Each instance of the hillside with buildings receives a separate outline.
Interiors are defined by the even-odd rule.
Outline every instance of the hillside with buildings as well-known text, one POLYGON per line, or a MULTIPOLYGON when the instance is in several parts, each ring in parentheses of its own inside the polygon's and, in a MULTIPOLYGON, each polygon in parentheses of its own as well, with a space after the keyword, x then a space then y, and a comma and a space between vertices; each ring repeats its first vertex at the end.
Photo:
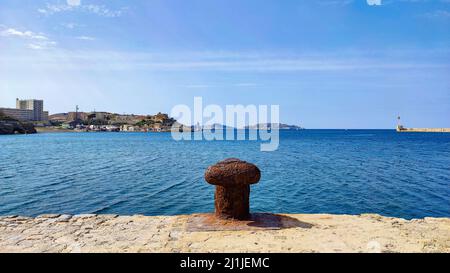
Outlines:
POLYGON ((106 112, 70 112, 66 113, 62 113, 51 115, 49 117, 49 122, 54 126, 60 126, 66 129, 74 129, 92 131, 115 131, 136 132, 159 131, 170 131, 171 127, 177 122, 172 118, 170 118, 167 114, 159 113, 155 115, 147 115, 121 114, 106 112))
MULTIPOLYGON (((159 113, 155 115, 145 115, 123 114, 96 111, 92 112, 78 112, 78 105, 75 112, 60 113, 49 115, 48 111, 44 111, 44 101, 33 99, 23 100, 16 98, 16 108, 8 108, 0 107, 0 113, 4 119, 9 118, 8 123, 34 124, 42 129, 43 131, 47 130, 51 131, 58 130, 99 131, 128 131, 126 132, 170 131, 173 125, 177 125, 176 120, 163 113, 159 113)), ((5 132, 13 129, 8 125, 8 129, 4 129, 5 132)), ((179 125, 180 129, 184 126, 179 125)), ((17 125, 15 128, 19 128, 17 125)))

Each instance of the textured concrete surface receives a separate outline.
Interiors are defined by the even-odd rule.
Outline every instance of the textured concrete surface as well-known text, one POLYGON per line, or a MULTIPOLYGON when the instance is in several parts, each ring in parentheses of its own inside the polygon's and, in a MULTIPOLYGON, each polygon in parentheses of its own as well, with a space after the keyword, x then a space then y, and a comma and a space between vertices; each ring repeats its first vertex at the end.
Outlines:
POLYGON ((450 218, 429 218, 408 221, 403 219, 382 217, 378 215, 367 214, 358 216, 340 215, 283 215, 284 223, 282 228, 270 229, 241 228, 237 230, 195 231, 189 229, 189 223, 193 216, 186 215, 178 216, 155 216, 79 215, 75 216, 63 215, 44 215, 34 218, 16 216, 0 217, 0 252, 450 252, 450 218))

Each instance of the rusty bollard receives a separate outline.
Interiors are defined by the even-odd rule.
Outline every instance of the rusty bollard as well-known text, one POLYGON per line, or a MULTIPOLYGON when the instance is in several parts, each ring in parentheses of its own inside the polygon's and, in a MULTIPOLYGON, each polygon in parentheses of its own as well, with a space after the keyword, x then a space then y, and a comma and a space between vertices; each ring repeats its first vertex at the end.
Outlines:
POLYGON ((208 168, 205 173, 205 179, 208 183, 216 186, 215 197, 215 216, 224 219, 230 219, 245 220, 250 218, 249 200, 250 194, 250 185, 258 183, 260 179, 261 175, 259 168, 253 164, 235 158, 231 158, 220 162, 208 168))

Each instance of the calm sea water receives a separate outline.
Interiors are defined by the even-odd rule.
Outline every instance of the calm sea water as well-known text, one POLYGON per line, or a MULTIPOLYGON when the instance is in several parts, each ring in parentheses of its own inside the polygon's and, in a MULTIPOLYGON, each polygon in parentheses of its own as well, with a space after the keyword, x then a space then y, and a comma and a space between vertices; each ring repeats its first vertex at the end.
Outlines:
POLYGON ((167 215, 213 211, 213 199, 214 187, 206 183, 203 178, 204 171, 208 166, 228 157, 237 157, 257 164, 262 171, 262 178, 259 184, 252 186, 251 206, 254 211, 297 213, 328 213, 345 214, 378 213, 383 215, 407 218, 437 217, 450 216, 450 134, 412 133, 399 134, 391 130, 306 130, 302 131, 282 131, 279 151, 273 152, 260 152, 260 143, 251 141, 174 141, 169 133, 66 133, 8 136, 0 136, 0 215, 15 214, 33 216, 46 213, 75 213, 167 215))

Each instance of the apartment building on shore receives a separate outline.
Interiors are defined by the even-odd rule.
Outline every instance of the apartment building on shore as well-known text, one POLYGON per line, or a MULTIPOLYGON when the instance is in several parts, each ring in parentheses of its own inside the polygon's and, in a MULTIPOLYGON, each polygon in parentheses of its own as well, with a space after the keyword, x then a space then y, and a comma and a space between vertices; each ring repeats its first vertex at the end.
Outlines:
POLYGON ((28 100, 21 100, 17 98, 16 101, 16 108, 0 108, 0 112, 7 116, 14 118, 21 121, 48 121, 48 112, 44 110, 44 104, 43 100, 30 99, 28 100))

